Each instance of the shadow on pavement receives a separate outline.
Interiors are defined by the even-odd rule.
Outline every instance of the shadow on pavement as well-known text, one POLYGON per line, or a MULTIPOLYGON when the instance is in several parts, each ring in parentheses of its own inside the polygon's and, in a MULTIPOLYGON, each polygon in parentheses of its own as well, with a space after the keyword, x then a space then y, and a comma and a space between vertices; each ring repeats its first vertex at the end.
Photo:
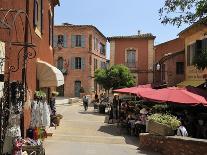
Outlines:
POLYGON ((83 114, 87 114, 101 116, 106 116, 108 114, 102 114, 97 111, 81 111, 78 113, 83 114))
POLYGON ((147 151, 145 150, 140 150, 138 147, 137 152, 137 154, 142 155, 162 155, 160 153, 147 151))
POLYGON ((137 147, 138 147, 138 137, 134 136, 130 136, 127 132, 128 131, 124 128, 119 127, 118 128, 116 124, 106 124, 105 126, 101 126, 98 130, 98 131, 102 132, 115 136, 122 136, 125 140, 126 144, 133 145, 137 147))

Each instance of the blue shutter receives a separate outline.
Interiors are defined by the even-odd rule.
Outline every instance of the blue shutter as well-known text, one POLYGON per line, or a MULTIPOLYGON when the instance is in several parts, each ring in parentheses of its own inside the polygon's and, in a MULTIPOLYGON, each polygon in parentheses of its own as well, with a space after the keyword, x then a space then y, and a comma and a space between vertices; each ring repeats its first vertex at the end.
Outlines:
POLYGON ((75 58, 73 56, 71 59, 71 69, 75 69, 75 58))
POLYGON ((81 69, 84 70, 85 68, 85 59, 83 58, 81 58, 81 69))
POLYGON ((75 47, 76 40, 76 36, 75 35, 71 35, 71 46, 72 48, 75 47))
POLYGON ((63 47, 66 48, 67 48, 67 36, 66 32, 63 36, 63 47))
POLYGON ((84 49, 85 45, 85 36, 83 35, 81 35, 81 47, 83 47, 84 49))
POLYGON ((53 35, 53 47, 57 47, 58 37, 57 35, 53 35))

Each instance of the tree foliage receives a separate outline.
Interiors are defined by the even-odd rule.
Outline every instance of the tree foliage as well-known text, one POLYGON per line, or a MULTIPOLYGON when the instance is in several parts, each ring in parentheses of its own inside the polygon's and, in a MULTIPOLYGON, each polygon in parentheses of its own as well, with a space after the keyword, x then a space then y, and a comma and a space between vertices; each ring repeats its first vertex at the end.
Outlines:
POLYGON ((207 22, 207 18, 206 20, 207 14, 207 0, 165 0, 164 6, 161 8, 160 8, 159 12, 161 23, 166 24, 170 24, 179 26, 184 23, 189 24, 196 23, 194 22, 201 21, 206 24, 207 22))
POLYGON ((104 89, 108 90, 112 88, 115 89, 120 88, 133 86, 135 84, 135 80, 134 80, 133 76, 127 67, 123 65, 115 65, 111 67, 106 69, 100 69, 96 70, 95 75, 95 80, 98 84, 102 85, 104 89))

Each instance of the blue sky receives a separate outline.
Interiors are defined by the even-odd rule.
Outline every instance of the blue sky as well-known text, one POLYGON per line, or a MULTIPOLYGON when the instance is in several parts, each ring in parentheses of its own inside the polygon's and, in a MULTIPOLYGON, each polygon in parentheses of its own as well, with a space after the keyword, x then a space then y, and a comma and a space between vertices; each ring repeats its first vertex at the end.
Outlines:
POLYGON ((159 44, 166 41, 176 38, 178 33, 182 30, 188 26, 186 25, 182 26, 178 29, 176 26, 168 25, 162 25, 159 20, 159 16, 158 12, 159 8, 163 6, 165 0, 72 0, 60 0, 60 6, 55 8, 55 24, 62 24, 63 22, 67 22, 73 24, 95 25, 106 37, 120 35, 132 35, 137 34, 138 29, 143 33, 151 33, 156 36, 155 44, 159 44))

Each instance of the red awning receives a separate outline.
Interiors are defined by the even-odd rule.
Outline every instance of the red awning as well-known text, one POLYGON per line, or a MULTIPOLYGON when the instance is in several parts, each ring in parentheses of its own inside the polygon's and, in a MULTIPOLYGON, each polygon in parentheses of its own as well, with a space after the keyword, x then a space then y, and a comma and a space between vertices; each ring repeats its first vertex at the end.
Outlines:
POLYGON ((152 89, 150 84, 146 84, 148 85, 140 85, 136 87, 132 87, 119 89, 113 90, 113 92, 124 93, 139 94, 139 92, 153 91, 155 89, 152 89))
POLYGON ((196 105, 203 104, 201 105, 207 106, 207 100, 206 96, 202 96, 201 94, 191 92, 186 89, 182 88, 172 87, 168 87, 170 88, 165 88, 156 90, 149 92, 145 91, 145 92, 143 91, 138 94, 139 95, 143 98, 147 100, 149 100, 157 102, 170 102, 183 104, 195 106, 196 105))

